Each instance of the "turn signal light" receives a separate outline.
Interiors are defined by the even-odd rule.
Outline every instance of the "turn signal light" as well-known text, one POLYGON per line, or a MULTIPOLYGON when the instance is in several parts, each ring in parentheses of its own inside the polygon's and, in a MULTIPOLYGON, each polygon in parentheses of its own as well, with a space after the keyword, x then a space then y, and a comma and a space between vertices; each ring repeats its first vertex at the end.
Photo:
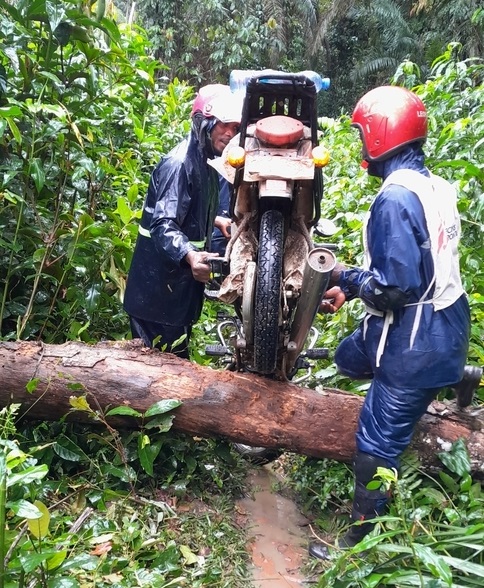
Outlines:
POLYGON ((245 161, 245 156, 246 154, 244 148, 240 146, 232 146, 228 152, 227 157, 227 161, 233 168, 238 168, 244 165, 245 161))
POLYGON ((312 155, 315 167, 325 167, 329 162, 330 158, 330 154, 328 150, 324 146, 320 145, 315 147, 314 147, 312 151, 312 155))

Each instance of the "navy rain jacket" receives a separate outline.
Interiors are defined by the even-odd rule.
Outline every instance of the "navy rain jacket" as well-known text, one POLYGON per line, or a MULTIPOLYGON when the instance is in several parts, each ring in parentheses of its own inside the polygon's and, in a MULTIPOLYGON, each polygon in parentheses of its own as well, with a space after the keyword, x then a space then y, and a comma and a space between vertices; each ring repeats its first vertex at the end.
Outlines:
MULTIPOLYGON (((378 286, 397 288, 397 307, 393 306, 394 322, 390 327, 380 367, 376 367, 375 359, 382 332, 384 318, 371 315, 367 322, 367 330, 364 338, 365 352, 371 363, 374 375, 383 383, 390 386, 410 388, 436 388, 453 384, 461 379, 467 355, 470 326, 470 315, 466 294, 462 295, 454 304, 435 313, 432 304, 425 304, 414 344, 410 350, 409 342, 416 311, 416 306, 404 307, 409 303, 417 303, 426 290, 434 273, 433 261, 428 244, 429 235, 422 205, 418 197, 402 186, 390 185, 383 190, 373 203, 367 229, 368 245, 371 256, 370 272, 360 269, 348 269, 342 273, 339 285, 349 300, 357 296, 370 306, 376 307, 377 302, 381 297, 378 286)), ((370 164, 369 173, 384 179, 394 171, 400 169, 410 169, 428 175, 424 162, 424 154, 419 146, 413 144, 387 161, 370 164)), ((362 323, 355 335, 362 336, 364 327, 362 323)))
POLYGON ((204 284, 193 279, 190 267, 183 259, 189 251, 203 249, 197 242, 205 241, 211 233, 213 220, 218 204, 218 173, 206 163, 210 155, 208 145, 204 147, 199 137, 205 130, 198 131, 194 124, 190 135, 161 160, 152 174, 142 214, 140 228, 128 277, 123 309, 130 315, 139 319, 174 326, 188 326, 197 321, 202 310, 204 284))

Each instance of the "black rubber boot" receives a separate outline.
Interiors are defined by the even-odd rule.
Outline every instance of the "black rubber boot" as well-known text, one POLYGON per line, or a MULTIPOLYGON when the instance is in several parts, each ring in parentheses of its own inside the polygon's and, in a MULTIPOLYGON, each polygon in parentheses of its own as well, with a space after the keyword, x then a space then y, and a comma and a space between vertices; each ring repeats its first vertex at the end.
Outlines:
POLYGON ((478 387, 483 374, 483 370, 482 367, 466 365, 464 369, 464 374, 462 380, 452 387, 456 395, 458 408, 465 408, 471 404, 475 391, 478 387))
MULTIPOLYGON (((389 467, 388 463, 382 459, 359 451, 354 460, 355 484, 355 492, 351 518, 353 522, 370 520, 384 513, 389 499, 389 493, 378 490, 369 490, 365 487, 373 479, 378 467, 389 467)), ((359 525, 352 525, 347 532, 333 544, 340 549, 350 549, 359 543, 374 527, 374 523, 365 522, 359 525)), ((309 548, 309 555, 324 560, 330 559, 330 547, 319 543, 310 543, 309 548)))

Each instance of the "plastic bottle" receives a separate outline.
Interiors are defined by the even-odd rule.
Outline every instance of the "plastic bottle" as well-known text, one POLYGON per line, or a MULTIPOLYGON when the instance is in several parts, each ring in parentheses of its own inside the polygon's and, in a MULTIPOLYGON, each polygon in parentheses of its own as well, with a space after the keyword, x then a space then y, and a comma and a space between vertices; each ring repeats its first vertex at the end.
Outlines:
POLYGON ((318 73, 308 70, 304 70, 306 71, 298 72, 299 75, 303 75, 312 80, 316 87, 316 91, 318 92, 321 90, 328 90, 330 86, 330 79, 326 77, 322 78, 318 73))
POLYGON ((230 73, 229 84, 232 92, 237 92, 241 91, 245 93, 247 85, 250 79, 255 76, 272 75, 280 73, 279 71, 271 69, 265 69, 263 70, 234 70, 230 73))
MULTIPOLYGON (((232 92, 241 92, 245 93, 247 85, 250 79, 255 76, 260 77, 267 75, 287 74, 287 72, 283 72, 271 69, 267 69, 263 70, 234 70, 230 73, 229 84, 232 92)), ((314 71, 306 70, 301 72, 297 72, 293 75, 303 75, 312 80, 316 87, 316 91, 327 90, 330 85, 330 78, 323 78, 314 71)), ((267 83, 277 83, 277 80, 267 80, 267 83)))

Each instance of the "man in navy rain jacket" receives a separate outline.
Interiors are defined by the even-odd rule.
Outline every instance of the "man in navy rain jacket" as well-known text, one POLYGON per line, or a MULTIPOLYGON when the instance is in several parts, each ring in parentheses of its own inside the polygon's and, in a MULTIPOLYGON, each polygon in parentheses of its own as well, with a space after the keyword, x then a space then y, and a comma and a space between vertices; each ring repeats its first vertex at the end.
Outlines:
MULTIPOLYGON (((454 189, 448 182, 430 173, 424 164, 423 144, 427 135, 427 116, 423 102, 413 93, 401 87, 381 87, 368 92, 358 103, 353 113, 352 124, 359 129, 363 145, 363 155, 369 174, 383 179, 383 186, 372 204, 364 228, 365 263, 363 268, 337 267, 332 276, 332 287, 327 291, 321 308, 322 312, 335 312, 345 301, 360 297, 368 312, 359 327, 338 346, 335 357, 339 372, 353 379, 372 379, 361 411, 356 438, 357 451, 354 462, 355 488, 352 521, 364 521, 384 512, 388 496, 380 491, 366 489, 378 467, 399 468, 399 458, 410 442, 415 425, 442 387, 455 385, 467 394, 460 406, 470 404, 469 388, 474 389, 482 374, 481 368, 465 367, 470 329, 469 305, 461 283, 457 247, 460 234, 460 224, 454 189)), ((354 526, 337 542, 342 549, 354 546, 374 528, 370 522, 354 526)), ((325 560, 329 553, 323 545, 312 543, 309 550, 311 555, 325 560)))
POLYGON ((141 338, 147 346, 155 346, 188 359, 188 344, 193 324, 200 318, 203 302, 204 283, 210 278, 210 267, 206 260, 217 255, 210 252, 210 241, 219 201, 219 180, 217 172, 206 162, 221 154, 226 144, 237 134, 241 115, 242 100, 232 93, 227 85, 215 84, 201 88, 195 100, 192 111, 192 128, 189 136, 162 159, 152 174, 144 206, 137 240, 128 277, 123 306, 129 315, 133 338, 141 338))

